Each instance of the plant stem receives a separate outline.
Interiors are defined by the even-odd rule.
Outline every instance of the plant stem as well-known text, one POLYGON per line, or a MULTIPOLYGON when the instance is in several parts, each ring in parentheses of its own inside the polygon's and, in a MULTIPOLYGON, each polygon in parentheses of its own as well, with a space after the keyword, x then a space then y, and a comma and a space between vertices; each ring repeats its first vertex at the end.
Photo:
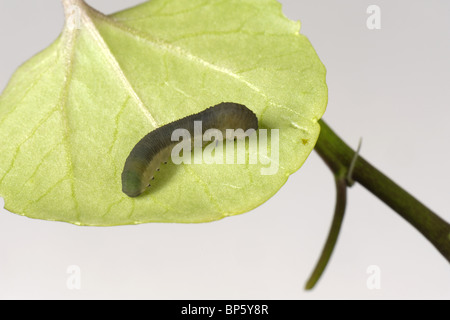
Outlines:
MULTIPOLYGON (((439 252, 450 262, 450 225, 444 220, 420 202, 373 166, 363 158, 359 156, 355 164, 352 175, 352 179, 359 183, 385 203, 411 224, 434 245, 439 252)), ((321 132, 315 148, 318 153, 334 173, 339 172, 343 167, 348 168, 356 152, 350 148, 345 142, 340 139, 324 121, 320 119, 321 132)))
POLYGON ((347 185, 346 176, 347 170, 343 169, 336 173, 335 174, 336 198, 335 212, 328 236, 320 257, 310 277, 305 286, 305 290, 312 290, 320 278, 328 263, 336 244, 341 227, 345 212, 347 196, 347 185))

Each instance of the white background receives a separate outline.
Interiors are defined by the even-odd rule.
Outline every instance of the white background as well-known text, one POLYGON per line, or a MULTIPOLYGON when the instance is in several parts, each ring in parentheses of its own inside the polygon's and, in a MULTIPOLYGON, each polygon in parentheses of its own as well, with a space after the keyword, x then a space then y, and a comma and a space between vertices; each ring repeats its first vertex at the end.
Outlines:
MULTIPOLYGON (((331 174, 314 151, 300 170, 292 175, 284 187, 270 200, 250 213, 207 224, 152 224, 108 228, 80 227, 64 223, 35 220, 9 213, 1 208, 0 221, 0 299, 450 299, 450 265, 416 230, 389 208, 357 184, 350 190, 347 213, 337 247, 322 279, 312 292, 305 292, 303 287, 318 258, 331 223, 335 192, 331 174), (381 289, 369 290, 366 285, 369 265, 377 265, 381 271, 381 289), (77 265, 81 271, 81 289, 69 290, 66 284, 68 278, 67 267, 77 265)), ((450 2, 441 0, 414 1, 284 0, 282 9, 288 17, 302 22, 302 33, 308 37, 328 70, 329 102, 324 119, 349 144, 355 147, 363 136, 362 155, 444 218, 450 222, 449 150, 450 84, 450 2), (381 30, 370 30, 366 27, 367 7, 376 3, 381 9, 381 30)), ((22 1, 0 0, 0 92, 18 66, 51 43, 63 27, 63 11, 59 1, 22 1)), ((126 0, 90 0, 89 4, 106 14, 143 2, 126 0)))

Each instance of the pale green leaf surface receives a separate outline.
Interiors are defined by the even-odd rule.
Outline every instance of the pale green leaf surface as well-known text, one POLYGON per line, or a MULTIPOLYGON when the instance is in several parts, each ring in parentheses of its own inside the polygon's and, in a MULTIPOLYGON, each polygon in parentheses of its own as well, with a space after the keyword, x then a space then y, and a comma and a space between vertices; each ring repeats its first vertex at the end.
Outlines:
POLYGON ((62 221, 83 225, 116 225, 155 222, 207 222, 252 210, 275 194, 293 172, 298 170, 312 150, 319 133, 317 121, 325 110, 327 100, 326 71, 306 37, 299 34, 300 24, 283 17, 280 4, 272 0, 243 0, 211 1, 155 0, 107 17, 93 10, 78 0, 67 0, 65 5, 78 5, 81 9, 81 28, 66 28, 54 43, 18 69, 0 98, 0 194, 5 200, 5 207, 12 212, 34 218, 62 221), (268 164, 197 164, 176 166, 170 163, 162 168, 149 191, 136 198, 128 198, 121 190, 121 174, 125 160, 133 146, 152 129, 224 101, 243 103, 258 115, 260 128, 280 129, 279 170, 275 175, 261 175, 260 170, 268 164))

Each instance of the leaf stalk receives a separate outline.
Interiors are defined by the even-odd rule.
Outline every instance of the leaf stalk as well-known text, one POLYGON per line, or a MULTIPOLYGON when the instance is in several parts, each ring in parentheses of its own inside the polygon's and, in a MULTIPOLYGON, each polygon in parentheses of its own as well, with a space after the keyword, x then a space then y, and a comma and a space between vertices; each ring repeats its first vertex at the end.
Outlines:
MULTIPOLYGON (((352 180, 359 183, 385 203, 407 221, 423 235, 442 255, 450 263, 450 224, 448 223, 385 175, 363 158, 359 156, 357 160, 354 164, 352 175, 352 180)), ((335 174, 344 168, 349 168, 355 153, 323 120, 318 120, 321 127, 321 132, 315 147, 315 150, 335 174)))

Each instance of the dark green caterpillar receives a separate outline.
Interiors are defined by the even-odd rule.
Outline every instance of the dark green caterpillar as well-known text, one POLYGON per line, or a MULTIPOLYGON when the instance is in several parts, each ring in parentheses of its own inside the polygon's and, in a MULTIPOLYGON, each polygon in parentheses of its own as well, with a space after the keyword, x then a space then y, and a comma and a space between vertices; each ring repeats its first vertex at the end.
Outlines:
POLYGON ((149 185, 149 183, 162 162, 166 162, 170 156, 173 148, 179 142, 170 140, 175 129, 185 129, 189 132, 191 136, 194 136, 194 121, 201 121, 202 125, 202 135, 209 129, 218 129, 223 133, 223 137, 226 137, 226 129, 241 129, 245 131, 249 129, 258 130, 258 121, 256 115, 249 109, 243 105, 235 103, 221 103, 196 114, 191 115, 167 124, 150 132, 136 144, 127 158, 122 175, 122 191, 130 197, 138 197, 149 185))

